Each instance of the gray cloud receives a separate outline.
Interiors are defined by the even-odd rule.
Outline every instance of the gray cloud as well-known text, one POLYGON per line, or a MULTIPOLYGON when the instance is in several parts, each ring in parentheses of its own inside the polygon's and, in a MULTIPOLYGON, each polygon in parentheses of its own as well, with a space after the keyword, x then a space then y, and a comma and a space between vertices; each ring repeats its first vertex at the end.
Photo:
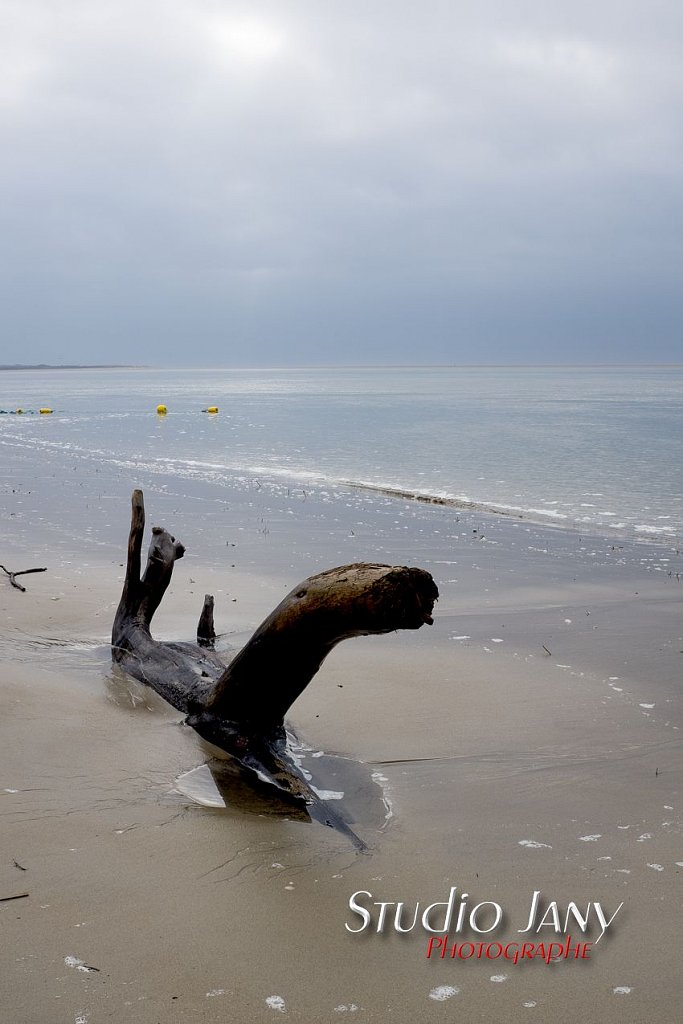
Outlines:
POLYGON ((85 0, 3 0, 0 119, 3 146, 1 247, 5 361, 127 361, 240 364, 301 362, 680 359, 682 21, 681 5, 671 2, 490 3, 311 0, 264 2, 85 0))

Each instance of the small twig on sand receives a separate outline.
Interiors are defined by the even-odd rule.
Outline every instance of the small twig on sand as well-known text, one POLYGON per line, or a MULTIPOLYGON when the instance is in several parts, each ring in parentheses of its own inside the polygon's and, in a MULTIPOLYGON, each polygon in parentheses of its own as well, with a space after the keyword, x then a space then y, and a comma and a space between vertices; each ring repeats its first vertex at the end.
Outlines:
POLYGON ((18 869, 24 872, 28 870, 27 868, 23 866, 15 859, 13 861, 14 866, 18 869))
POLYGON ((0 564, 0 568, 6 573, 10 580, 11 585, 20 591, 25 592, 26 588, 16 581, 16 576, 34 573, 47 571, 46 567, 17 571, 10 571, 5 566, 0 564))
POLYGON ((6 902, 19 899, 28 897, 30 893, 26 892, 27 893, 22 893, 15 895, 4 897, 0 897, 0 902, 6 902))
POLYGON ((547 648, 545 644, 542 645, 542 646, 547 655, 552 656, 552 652, 547 648))

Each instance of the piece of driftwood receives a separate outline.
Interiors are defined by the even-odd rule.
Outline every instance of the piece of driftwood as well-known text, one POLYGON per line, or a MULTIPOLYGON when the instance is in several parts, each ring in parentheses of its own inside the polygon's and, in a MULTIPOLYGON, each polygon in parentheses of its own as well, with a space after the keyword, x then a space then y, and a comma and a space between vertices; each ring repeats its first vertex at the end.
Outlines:
POLYGON ((317 672, 327 654, 340 641, 351 637, 417 628, 432 621, 431 613, 439 592, 430 574, 422 569, 362 563, 334 568, 313 576, 296 587, 261 624, 245 647, 226 665, 214 651, 213 597, 206 595, 197 630, 197 643, 156 642, 149 631, 152 619, 171 580, 174 562, 183 556, 185 548, 164 529, 154 526, 146 567, 141 577, 141 552, 145 520, 143 494, 137 489, 132 495, 132 513, 125 580, 112 631, 112 657, 126 672, 150 686, 170 703, 202 737, 236 758, 240 763, 297 800, 313 803, 318 798, 287 753, 284 715, 317 672))
POLYGON ((4 565, 0 565, 0 569, 5 572, 8 577, 12 586, 22 592, 26 592, 26 588, 16 581, 16 576, 48 571, 46 567, 38 568, 33 568, 25 570, 13 571, 8 570, 4 565))

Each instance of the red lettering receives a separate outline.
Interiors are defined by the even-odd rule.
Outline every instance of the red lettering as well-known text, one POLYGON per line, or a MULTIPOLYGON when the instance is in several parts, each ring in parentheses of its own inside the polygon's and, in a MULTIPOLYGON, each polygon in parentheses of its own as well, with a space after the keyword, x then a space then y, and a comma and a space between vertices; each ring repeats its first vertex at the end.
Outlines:
MULTIPOLYGON (((427 949, 426 958, 431 958, 432 953, 435 946, 437 950, 445 946, 447 936, 441 937, 430 937, 427 949)), ((442 952, 441 956, 443 959, 444 953, 442 952)))
POLYGON ((564 944, 559 942, 551 942, 549 945, 546 959, 546 963, 561 959, 564 948, 564 944))

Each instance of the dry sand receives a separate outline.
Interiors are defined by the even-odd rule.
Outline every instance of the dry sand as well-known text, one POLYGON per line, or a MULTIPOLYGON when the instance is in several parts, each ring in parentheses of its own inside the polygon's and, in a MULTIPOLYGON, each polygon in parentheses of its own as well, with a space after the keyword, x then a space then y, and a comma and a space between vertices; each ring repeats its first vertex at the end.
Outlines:
MULTIPOLYGON (((119 535, 78 563, 76 543, 50 552, 50 534, 12 533, 15 549, 1 558, 17 569, 53 561, 49 573, 26 577, 26 595, 0 581, 2 667, 0 897, 29 894, 1 904, 3 1018, 16 1024, 96 1024, 104 1020, 149 1023, 295 1021, 576 1021, 672 1023, 680 1012, 680 884, 683 873, 680 667, 683 657, 682 591, 675 554, 644 546, 621 546, 479 517, 442 539, 449 512, 422 509, 433 535, 381 542, 395 560, 427 565, 442 589, 435 625, 420 632, 347 642, 335 650, 290 715, 298 734, 315 749, 344 755, 337 778, 370 853, 358 854, 344 837, 322 825, 292 820, 241 794, 224 810, 202 807, 175 789, 176 778, 207 761, 207 750, 168 705, 112 674, 106 643, 120 588, 126 509, 121 503, 119 535), (534 890, 559 904, 599 902, 609 915, 624 905, 589 959, 556 963, 425 959, 428 935, 419 927, 407 934, 348 933, 360 920, 348 909, 350 894, 366 889, 376 901, 405 901, 408 909, 446 899, 451 886, 504 908, 504 919, 488 941, 520 941, 534 890)), ((205 590, 217 593, 217 622, 237 645, 298 579, 319 567, 370 555, 373 540, 351 546, 344 526, 331 537, 307 529, 310 564, 296 556, 302 542, 290 524, 254 541, 263 553, 226 573, 206 559, 179 563, 157 630, 161 637, 189 638, 205 590)), ((165 522, 189 544, 192 523, 165 522)), ((595 942, 600 929, 584 936, 574 926, 572 939, 595 942)), ((451 939, 479 939, 471 931, 451 939)))

